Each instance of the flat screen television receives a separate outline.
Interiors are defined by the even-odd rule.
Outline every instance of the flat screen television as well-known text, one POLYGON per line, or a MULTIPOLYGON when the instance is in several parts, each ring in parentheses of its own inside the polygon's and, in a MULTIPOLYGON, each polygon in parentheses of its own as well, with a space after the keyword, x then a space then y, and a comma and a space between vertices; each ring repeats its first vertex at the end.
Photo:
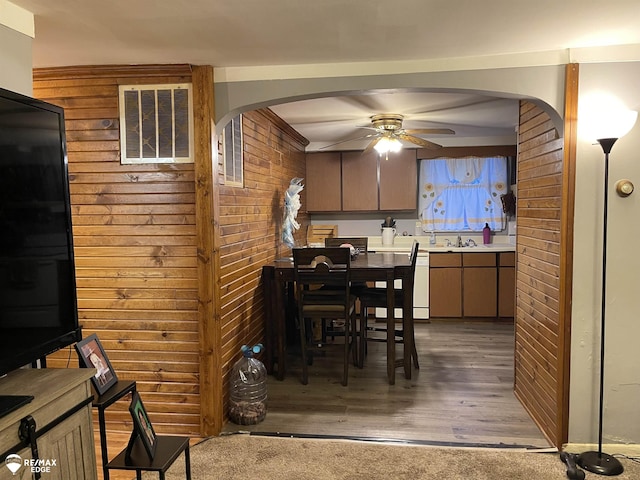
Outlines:
POLYGON ((64 119, 64 112, 62 108, 0 88, 0 376, 44 358, 49 354, 81 339, 77 309, 76 288, 64 119))

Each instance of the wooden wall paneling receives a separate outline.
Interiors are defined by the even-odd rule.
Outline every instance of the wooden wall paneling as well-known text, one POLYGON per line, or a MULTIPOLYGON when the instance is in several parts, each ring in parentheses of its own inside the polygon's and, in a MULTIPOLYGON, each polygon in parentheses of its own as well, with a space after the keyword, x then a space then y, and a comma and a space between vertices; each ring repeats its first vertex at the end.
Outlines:
POLYGON ((193 66, 194 133, 196 192, 197 261, 198 291, 198 330, 199 342, 200 432, 202 436, 216 435, 220 433, 223 423, 223 388, 219 353, 221 349, 220 318, 220 272, 218 206, 217 189, 215 183, 217 176, 214 172, 217 142, 214 137, 214 115, 213 67, 208 66, 193 66))
MULTIPOLYGON (((157 432, 200 436, 201 401, 198 309, 200 305, 197 245, 196 177, 193 164, 120 165, 119 145, 118 84, 191 83, 191 68, 187 65, 166 66, 111 66, 38 69, 34 71, 34 96, 65 108, 79 314, 84 335, 98 334, 120 378, 136 380, 157 432)), ((107 411, 107 430, 130 432, 132 421, 124 403, 107 411)), ((50 367, 78 365, 70 348, 49 358, 50 367)))
MULTIPOLYGON (((291 251, 280 240, 284 193, 292 177, 306 177, 304 148, 308 142, 268 109, 244 113, 244 188, 221 186, 213 130, 213 81, 210 67, 154 66, 109 66, 42 69, 34 71, 34 96, 65 107, 80 318, 85 334, 97 332, 120 378, 136 380, 158 433, 205 435, 218 433, 225 418, 230 368, 239 357, 241 344, 262 342, 265 318, 260 276, 262 266, 291 251), (121 165, 119 147, 118 84, 194 83, 194 103, 196 164, 164 165, 121 165)), ((125 403, 115 405, 107 411, 107 430, 130 432, 130 416, 125 403)), ((49 364, 63 366, 77 363, 70 350, 53 355, 49 364)), ((308 220, 302 192, 303 206, 297 217, 302 226, 294 237, 303 244, 308 220)))
POLYGON ((566 419, 563 413, 565 399, 561 393, 566 379, 563 365, 566 353, 562 331, 566 317, 562 307, 567 292, 561 288, 561 276, 566 247, 563 234, 567 221, 564 211, 566 207, 566 181, 567 169, 565 163, 564 144, 550 118, 540 107, 531 102, 521 100, 517 163, 518 193, 517 207, 518 233, 516 243, 516 320, 515 393, 547 438, 559 448, 566 439, 562 426, 566 419))
MULTIPOLYGON (((284 193, 293 177, 306 177, 304 148, 308 142, 270 110, 264 109, 243 113, 243 123, 244 187, 234 187, 223 185, 219 187, 220 274, 221 354, 220 359, 223 377, 225 413, 228 402, 228 389, 231 367, 240 357, 240 347, 244 344, 254 344, 264 340, 265 307, 262 293, 261 274, 262 266, 270 263, 280 256, 290 255, 290 250, 281 243, 281 227, 284 204, 284 193)), ((302 244, 309 220, 305 207, 305 190, 301 193, 302 205, 297 218, 302 227, 293 236, 302 244)))

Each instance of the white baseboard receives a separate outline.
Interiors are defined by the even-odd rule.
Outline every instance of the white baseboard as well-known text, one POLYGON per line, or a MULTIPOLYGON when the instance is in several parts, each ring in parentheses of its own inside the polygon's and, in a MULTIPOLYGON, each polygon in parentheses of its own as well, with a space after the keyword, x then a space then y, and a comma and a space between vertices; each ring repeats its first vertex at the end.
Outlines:
MULTIPOLYGON (((620 454, 632 457, 640 457, 640 445, 636 444, 603 444, 602 448, 602 452, 612 455, 620 454)), ((598 444, 590 444, 568 443, 563 446, 563 450, 572 453, 581 453, 587 451, 598 451, 598 444)))

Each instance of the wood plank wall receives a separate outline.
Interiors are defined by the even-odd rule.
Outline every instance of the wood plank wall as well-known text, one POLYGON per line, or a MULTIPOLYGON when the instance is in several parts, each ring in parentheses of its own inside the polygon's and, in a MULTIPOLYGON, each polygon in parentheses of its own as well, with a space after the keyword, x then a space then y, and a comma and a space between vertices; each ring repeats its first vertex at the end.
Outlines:
POLYGON ((517 268, 515 339, 515 392, 517 396, 552 444, 559 446, 559 436, 562 406, 559 402, 564 377, 561 362, 563 358, 562 309, 560 274, 562 245, 561 245, 563 197, 563 141, 548 114, 531 102, 521 100, 517 168, 517 268))
MULTIPOLYGON (((289 249, 283 246, 280 239, 283 210, 284 194, 292 178, 306 176, 305 147, 308 142, 271 111, 263 110, 246 112, 243 116, 244 159, 244 188, 219 185, 221 281, 222 336, 222 361, 224 376, 224 385, 228 385, 230 369, 240 356, 240 347, 244 344, 253 345, 264 340, 264 304, 261 288, 261 270, 263 265, 273 262, 277 257, 291 254, 289 249)), ((309 218, 305 210, 305 190, 301 194, 302 206, 297 219, 302 226, 294 235, 297 241, 304 243, 309 218)), ((225 388, 225 413, 228 399, 228 388, 225 388)))
MULTIPOLYGON (((80 322, 85 336, 97 332, 119 378, 135 380, 157 432, 195 436, 218 433, 225 419, 228 377, 232 365, 240 356, 240 345, 263 342, 264 311, 260 277, 262 266, 291 251, 281 247, 280 232, 284 193, 292 177, 305 177, 304 147, 308 142, 268 109, 244 114, 244 166, 245 184, 243 188, 220 185, 218 171, 214 171, 214 199, 220 199, 204 216, 196 210, 196 172, 212 171, 189 164, 120 165, 118 84, 191 83, 193 68, 187 65, 168 66, 81 67, 34 70, 34 97, 65 107, 80 322), (212 309, 221 316, 213 325, 222 339, 220 351, 214 352, 217 372, 224 380, 215 382, 214 391, 201 396, 199 378, 206 355, 199 353, 199 320, 197 232, 202 222, 215 225, 216 240, 212 250, 220 256, 212 280, 221 303, 212 309), (199 404, 202 398, 218 399, 221 394, 225 400, 224 409, 216 408, 213 419, 204 425, 200 413, 212 410, 199 404)), ((130 432, 131 424, 126 402, 120 402, 106 411, 108 432, 130 432)), ((49 357, 49 367, 76 366, 76 353, 68 350, 49 357)), ((302 225, 295 237, 303 242, 309 220, 303 206, 297 218, 302 225)), ((195 116, 204 122, 205 112, 195 111, 195 116)), ((194 82, 199 67, 193 67, 194 82)))
MULTIPOLYGON (((120 165, 118 84, 191 83, 190 66, 177 66, 121 67, 88 67, 34 70, 34 96, 63 107, 65 111, 79 314, 84 336, 97 333, 119 377, 134 380, 158 432, 196 435, 200 433, 199 366, 198 346, 195 188, 193 164, 175 164, 120 165)), ((124 401, 107 410, 108 430, 130 431, 130 417, 124 401)))

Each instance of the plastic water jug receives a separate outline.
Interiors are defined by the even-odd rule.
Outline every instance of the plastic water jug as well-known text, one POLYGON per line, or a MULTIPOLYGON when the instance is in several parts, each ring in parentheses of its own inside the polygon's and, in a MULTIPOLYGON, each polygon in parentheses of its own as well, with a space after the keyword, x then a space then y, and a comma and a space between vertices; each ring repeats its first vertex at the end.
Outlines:
POLYGON ((248 425, 260 423, 266 417, 267 409, 267 372, 263 363, 253 356, 258 353, 264 348, 259 344, 252 347, 244 345, 240 348, 244 356, 234 364, 231 374, 231 384, 229 414, 229 419, 234 423, 240 425, 248 425))

